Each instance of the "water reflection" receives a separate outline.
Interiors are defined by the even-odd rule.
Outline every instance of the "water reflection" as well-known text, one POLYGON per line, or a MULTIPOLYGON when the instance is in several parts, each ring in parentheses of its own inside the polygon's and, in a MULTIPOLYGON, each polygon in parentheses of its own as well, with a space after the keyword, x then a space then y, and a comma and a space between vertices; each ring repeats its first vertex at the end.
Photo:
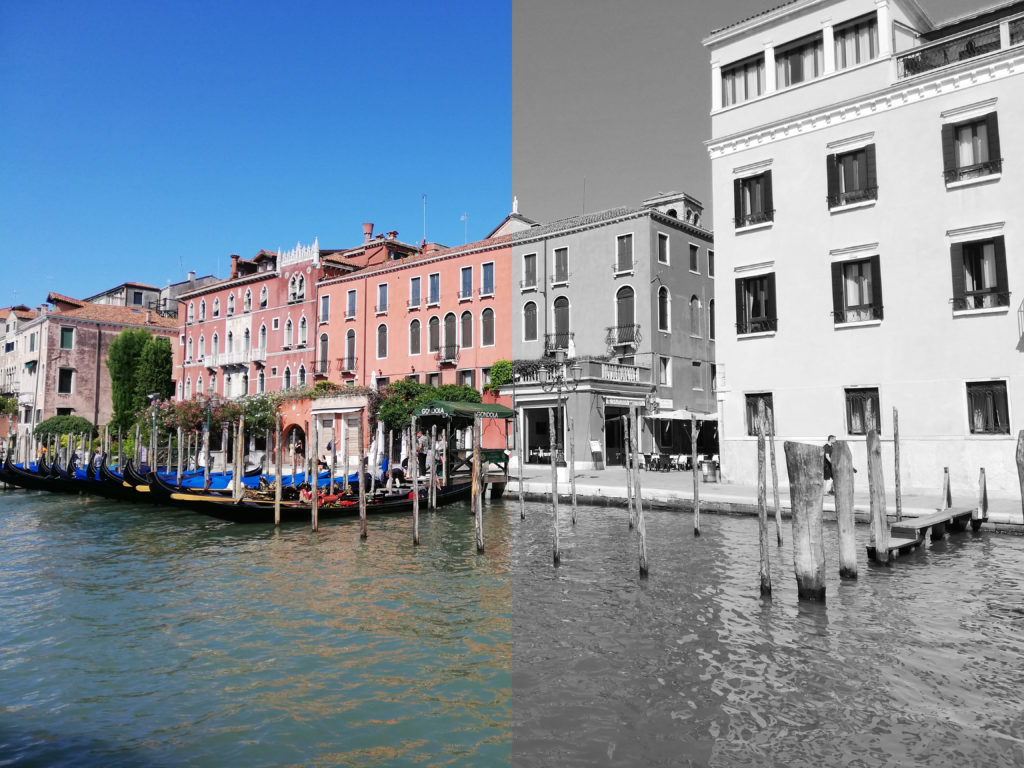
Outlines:
POLYGON ((329 523, 316 535, 300 524, 275 529, 218 523, 195 515, 81 499, 16 493, 0 495, 0 665, 5 687, 0 709, 0 759, 53 763, 261 765, 719 765, 1011 765, 1024 763, 1021 679, 1024 539, 988 534, 955 536, 884 569, 861 564, 857 582, 838 580, 835 528, 827 528, 828 603, 798 603, 789 542, 772 550, 773 600, 759 598, 756 521, 708 515, 696 540, 689 515, 660 511, 647 514, 651 578, 639 581, 637 543, 623 510, 581 506, 578 525, 562 527, 563 566, 550 566, 550 511, 534 503, 520 522, 516 500, 486 508, 484 555, 475 552, 472 519, 464 506, 422 515, 420 547, 413 547, 409 518, 370 518, 369 539, 360 541, 357 521, 329 523))

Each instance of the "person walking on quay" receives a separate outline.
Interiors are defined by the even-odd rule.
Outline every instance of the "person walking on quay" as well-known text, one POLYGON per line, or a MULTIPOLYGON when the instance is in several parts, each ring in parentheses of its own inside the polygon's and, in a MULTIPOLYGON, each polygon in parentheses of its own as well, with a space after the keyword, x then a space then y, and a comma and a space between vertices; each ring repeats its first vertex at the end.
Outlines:
POLYGON ((426 452, 428 439, 424 434, 422 430, 418 428, 416 438, 417 472, 422 478, 426 473, 426 461, 427 457, 426 452))
POLYGON ((827 439, 824 449, 824 453, 823 468, 824 478, 827 488, 826 493, 830 495, 834 495, 833 469, 831 459, 832 446, 835 440, 835 435, 830 434, 827 439))

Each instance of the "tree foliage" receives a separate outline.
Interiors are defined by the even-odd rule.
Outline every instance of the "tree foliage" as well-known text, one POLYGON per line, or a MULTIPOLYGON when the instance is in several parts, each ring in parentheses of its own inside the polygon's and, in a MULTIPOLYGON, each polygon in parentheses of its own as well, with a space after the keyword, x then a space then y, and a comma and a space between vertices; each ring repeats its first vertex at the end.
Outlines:
POLYGON ((137 402, 147 403, 149 395, 155 393, 161 398, 170 398, 173 394, 172 372, 173 366, 170 339, 158 336, 150 336, 141 349, 135 374, 135 397, 137 402))
POLYGON ((128 428, 132 426, 136 415, 146 404, 145 392, 140 396, 138 392, 138 373, 142 351, 151 337, 150 333, 143 329, 126 329, 110 344, 106 362, 111 379, 113 414, 111 426, 115 428, 128 428))
POLYGON ((62 435, 86 433, 91 437, 95 436, 96 432, 94 425, 83 417, 68 415, 58 415, 45 420, 38 424, 35 429, 35 435, 40 436, 62 435))
POLYGON ((438 400, 481 403, 481 394, 473 388, 460 385, 443 385, 435 387, 412 381, 401 380, 395 382, 380 390, 382 396, 375 411, 371 408, 371 415, 375 415, 375 420, 382 420, 388 429, 399 430, 409 424, 412 412, 432 400, 438 400))
POLYGON ((14 414, 17 413, 18 408, 17 403, 17 399, 13 397, 0 397, 0 415, 14 414))

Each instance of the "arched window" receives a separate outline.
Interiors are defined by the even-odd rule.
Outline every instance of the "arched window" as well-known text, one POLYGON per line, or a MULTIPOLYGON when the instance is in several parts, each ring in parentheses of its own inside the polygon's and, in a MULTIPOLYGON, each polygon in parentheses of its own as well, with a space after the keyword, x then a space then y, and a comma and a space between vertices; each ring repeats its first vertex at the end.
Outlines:
POLYGON ((212 338, 211 349, 211 354, 215 356, 219 353, 219 336, 215 332, 212 338))
POLYGON ((251 347, 251 335, 250 331, 247 327, 244 332, 243 343, 243 352, 247 355, 249 354, 251 347))
POLYGON ((713 340, 715 337, 715 301, 713 298, 709 303, 709 310, 708 314, 709 326, 709 338, 713 340))
POLYGON ((265 324, 261 326, 259 334, 259 346, 262 351, 265 351, 267 346, 267 330, 265 324))
POLYGON ((432 316, 428 322, 428 352, 433 353, 439 351, 440 345, 440 322, 438 316, 432 316))
POLYGON ((293 326, 292 322, 289 318, 286 322, 284 332, 284 346, 288 347, 292 346, 293 342, 293 326))
POLYGON ((454 313, 448 313, 444 319, 444 330, 443 351, 447 357, 453 356, 457 346, 456 333, 457 335, 457 328, 456 317, 454 313))
POLYGON ((192 384, 191 377, 187 377, 184 388, 184 398, 187 399, 191 398, 192 390, 192 384))
POLYGON ((247 288, 244 295, 243 302, 243 312, 247 313, 251 311, 252 307, 252 294, 251 289, 247 288))
POLYGON ((690 313, 691 335, 696 336, 701 336, 701 320, 700 301, 695 295, 690 298, 690 313))
POLYGON ((568 298, 564 296, 560 296, 555 299, 553 304, 554 324, 554 343, 552 348, 557 349, 568 349, 569 345, 569 330, 570 324, 569 319, 570 307, 568 298))
POLYGON ((225 351, 229 354, 234 351, 234 344, 233 331, 228 331, 227 336, 226 347, 225 351))
POLYGON ((203 359, 205 356, 205 336, 201 335, 198 342, 198 359, 203 359))
POLYGON ((328 371, 329 355, 329 338, 326 333, 322 333, 319 338, 319 346, 317 364, 317 372, 321 375, 326 375, 328 371))
POLYGON ((460 320, 461 330, 461 348, 465 349, 472 348, 473 344, 473 318, 471 312, 467 311, 462 313, 460 320))
POLYGON ((306 380, 306 370, 304 365, 300 365, 298 372, 298 386, 305 386, 306 380))
POLYGON ((303 300, 305 296, 305 286, 304 277, 300 274, 296 274, 291 279, 289 286, 289 301, 291 302, 303 300))
POLYGON ((190 302, 187 309, 187 322, 190 323, 194 322, 194 303, 190 302))
POLYGON ((190 336, 187 341, 186 348, 186 360, 191 362, 193 358, 193 341, 190 336))
POLYGON ((346 335, 346 343, 345 356, 343 370, 347 372, 355 372, 356 368, 356 336, 355 331, 350 329, 346 335))
POLYGON ((670 297, 668 288, 662 285, 658 292, 658 326, 660 331, 666 332, 670 331, 670 297))
POLYGON ((523 314, 523 341, 536 341, 538 337, 537 314, 537 308, 536 303, 531 301, 524 305, 523 314))
POLYGON ((634 320, 634 292, 631 286, 622 286, 616 293, 616 343, 633 343, 636 338, 634 320))
POLYGON ((421 325, 419 320, 415 319, 410 323, 409 330, 409 355, 416 355, 420 354, 421 346, 421 325))
POLYGON ((265 309, 268 304, 268 290, 266 286, 262 286, 260 293, 259 305, 261 309, 265 309))
POLYGON ((481 346, 486 347, 493 346, 495 342, 494 335, 495 331, 494 324, 494 311, 490 308, 485 308, 481 314, 481 346))
POLYGON ((203 378, 200 374, 197 379, 195 393, 199 395, 203 394, 203 378))
POLYGON ((199 308, 199 321, 202 322, 206 320, 206 304, 205 300, 201 300, 199 308))
POLYGON ((299 325, 299 345, 304 347, 307 343, 308 333, 308 327, 306 318, 304 316, 300 318, 299 325))
POLYGON ((229 295, 227 301, 227 315, 230 316, 235 313, 235 296, 233 293, 229 295))
POLYGON ((242 395, 248 395, 249 391, 249 377, 247 372, 243 372, 241 377, 242 389, 242 395))
POLYGON ((214 318, 219 317, 220 313, 220 302, 219 297, 214 299, 212 307, 212 315, 214 318))
POLYGON ((377 329, 377 358, 380 359, 387 358, 388 354, 388 330, 386 324, 380 324, 377 329))
POLYGON ((284 370, 283 382, 284 384, 284 389, 289 389, 291 386, 291 373, 290 368, 286 367, 284 370))
POLYGON ((262 368, 259 372, 257 382, 257 389, 258 393, 263 394, 265 391, 265 374, 262 368))
POLYGON ((215 372, 211 374, 209 386, 209 392, 212 394, 216 392, 217 386, 217 376, 215 372))

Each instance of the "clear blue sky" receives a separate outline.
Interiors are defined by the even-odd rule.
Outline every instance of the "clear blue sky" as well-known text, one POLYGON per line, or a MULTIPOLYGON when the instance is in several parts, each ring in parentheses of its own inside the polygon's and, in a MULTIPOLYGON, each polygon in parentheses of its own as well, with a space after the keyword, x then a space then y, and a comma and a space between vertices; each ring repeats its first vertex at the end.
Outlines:
POLYGON ((372 2, 130 2, 123 0, 0 0, 0 240, 4 249, 0 305, 42 303, 49 290, 84 298, 128 279, 160 286, 183 279, 189 269, 226 276, 231 252, 250 257, 261 248, 289 248, 318 236, 321 247, 349 247, 362 241, 361 222, 374 222, 378 231, 397 230, 401 240, 417 243, 423 235, 423 194, 427 194, 426 237, 451 245, 482 237, 510 211, 510 2, 391 0, 372 2))

